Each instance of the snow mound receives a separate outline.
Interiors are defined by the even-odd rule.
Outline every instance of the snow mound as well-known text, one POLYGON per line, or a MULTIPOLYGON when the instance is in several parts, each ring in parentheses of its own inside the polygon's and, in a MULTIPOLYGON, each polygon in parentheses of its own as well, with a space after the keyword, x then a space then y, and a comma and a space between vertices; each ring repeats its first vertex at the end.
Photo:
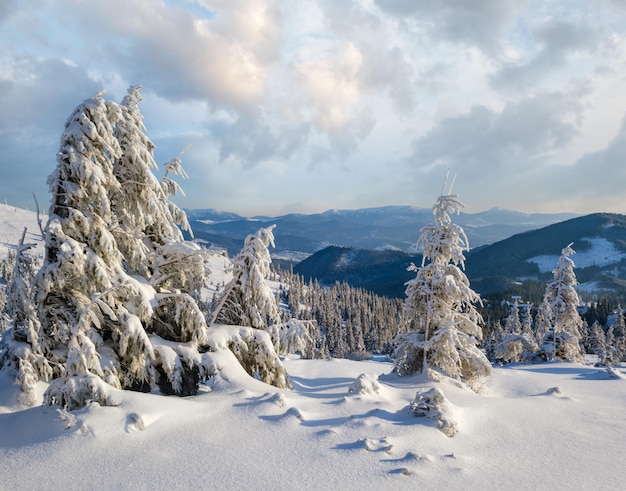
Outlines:
POLYGON ((137 431, 143 431, 146 427, 145 423, 143 419, 138 413, 132 413, 127 416, 126 423, 126 432, 137 431))
POLYGON ((383 451, 390 454, 393 447, 388 440, 386 436, 381 438, 366 438, 360 441, 360 442, 365 450, 378 452, 379 451, 383 451))
POLYGON ((375 374, 360 374, 356 381, 351 384, 347 392, 354 392, 362 395, 369 394, 377 394, 381 391, 382 387, 378 380, 378 376, 375 374))
POLYGON ((606 370, 609 379, 625 379, 624 375, 615 368, 613 367, 607 367, 606 370))
POLYGON ((447 436, 452 437, 458 432, 457 423, 451 420, 448 416, 448 403, 443 393, 439 388, 434 387, 422 392, 417 392, 415 399, 410 403, 409 408, 410 414, 416 417, 425 417, 433 419, 437 422, 437 428, 447 436))

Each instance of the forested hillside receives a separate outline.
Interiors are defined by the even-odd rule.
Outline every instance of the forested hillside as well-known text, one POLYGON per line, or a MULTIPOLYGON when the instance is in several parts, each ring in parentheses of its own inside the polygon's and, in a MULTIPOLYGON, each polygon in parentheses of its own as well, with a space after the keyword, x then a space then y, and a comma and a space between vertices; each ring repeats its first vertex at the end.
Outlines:
MULTIPOLYGON (((594 214, 568 220, 539 229, 518 234, 496 243, 466 252, 465 270, 476 290, 483 295, 504 295, 511 290, 519 291, 525 280, 531 289, 534 281, 544 284, 549 278, 563 244, 572 242, 577 254, 573 257, 578 278, 585 292, 593 292, 622 295, 626 292, 626 283, 623 279, 626 275, 626 216, 614 214, 594 214)), ((353 286, 366 289, 381 295, 402 298, 404 294, 404 284, 411 276, 405 269, 412 262, 419 264, 422 257, 418 254, 413 255, 397 251, 374 251, 332 246, 311 256, 294 267, 294 271, 308 278, 316 278, 321 284, 331 284, 335 281, 344 280, 353 286)))
POLYGON ((591 289, 606 289, 626 292, 626 284, 622 278, 626 277, 626 216, 614 214, 592 214, 551 225, 541 229, 525 232, 470 253, 466 265, 466 271, 478 289, 484 294, 496 292, 496 283, 499 279, 511 282, 527 279, 544 281, 549 278, 559 252, 563 245, 572 242, 577 254, 573 257, 579 282, 591 289))

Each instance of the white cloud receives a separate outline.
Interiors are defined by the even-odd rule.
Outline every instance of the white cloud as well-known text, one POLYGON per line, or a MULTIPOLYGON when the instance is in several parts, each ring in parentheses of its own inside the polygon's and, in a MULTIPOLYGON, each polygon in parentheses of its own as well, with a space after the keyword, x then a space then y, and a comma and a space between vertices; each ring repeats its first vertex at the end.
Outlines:
POLYGON ((9 18, 12 14, 13 15, 17 8, 17 0, 4 0, 0 5, 0 24, 2 24, 4 20, 9 18))
POLYGON ((183 160, 193 178, 183 184, 188 196, 182 205, 267 213, 298 203, 302 211, 392 203, 429 206, 448 166, 459 170, 458 186, 469 208, 500 206, 528 211, 589 203, 595 194, 597 208, 620 209, 618 185, 595 183, 593 170, 618 175, 623 164, 623 119, 626 112, 626 14, 617 1, 444 0, 440 2, 404 0, 162 0, 29 0, 27 9, 21 2, 3 2, 0 11, 0 161, 4 174, 0 198, 18 199, 36 188, 45 192, 45 178, 52 170, 63 123, 75 105, 105 87, 113 99, 121 100, 128 85, 142 83, 145 98, 142 108, 160 162, 168 159, 192 142, 183 160), (567 184, 567 190, 554 187, 554 179, 567 184))
POLYGON ((298 69, 313 109, 313 118, 318 128, 324 131, 333 132, 346 126, 351 118, 351 116, 361 97, 357 76, 363 60, 360 51, 353 45, 349 45, 335 56, 308 62, 301 64, 298 69))
POLYGON ((533 33, 538 49, 529 60, 519 63, 515 61, 503 64, 502 68, 492 77, 492 81, 496 87, 531 90, 548 75, 554 75, 573 58, 584 56, 590 58, 594 56, 598 48, 601 33, 583 24, 574 24, 557 20, 551 20, 536 27, 533 33))
POLYGON ((527 1, 511 0, 444 0, 437 2, 406 0, 375 0, 376 4, 384 11, 388 12, 405 22, 409 20, 412 25, 427 32, 429 37, 476 46, 487 52, 491 53, 499 51, 502 38, 514 21, 516 16, 524 7, 527 1))

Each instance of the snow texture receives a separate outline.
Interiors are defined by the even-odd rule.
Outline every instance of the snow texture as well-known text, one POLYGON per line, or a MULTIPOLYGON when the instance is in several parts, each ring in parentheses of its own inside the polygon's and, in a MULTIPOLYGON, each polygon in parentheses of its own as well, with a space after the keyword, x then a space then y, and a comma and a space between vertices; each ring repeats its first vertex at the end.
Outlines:
MULTIPOLYGON (((437 420, 412 416, 407 406, 417 393, 432 390, 432 382, 421 376, 401 378, 389 375, 393 365, 385 361, 303 360, 292 355, 283 361, 293 380, 293 390, 276 390, 233 368, 221 373, 203 393, 185 399, 114 390, 109 394, 117 405, 106 407, 96 404, 70 412, 44 406, 25 407, 15 403, 15 387, 5 373, 0 374, 0 436, 1 488, 15 490, 38 489, 44 482, 46 489, 186 489, 217 486, 222 490, 251 489, 429 489, 465 490, 470 489, 623 489, 622 435, 626 432, 623 408, 626 404, 625 368, 614 367, 610 375, 605 368, 573 363, 553 363, 497 368, 481 394, 458 387, 456 381, 446 378, 436 386, 443 392, 459 433, 448 439, 437 427, 437 420), (376 394, 358 395, 348 390, 363 373, 372 382, 375 375, 381 388, 376 394), (207 477, 199 477, 199 469, 211 469, 207 477)), ((38 393, 40 398, 46 384, 40 383, 38 393)))

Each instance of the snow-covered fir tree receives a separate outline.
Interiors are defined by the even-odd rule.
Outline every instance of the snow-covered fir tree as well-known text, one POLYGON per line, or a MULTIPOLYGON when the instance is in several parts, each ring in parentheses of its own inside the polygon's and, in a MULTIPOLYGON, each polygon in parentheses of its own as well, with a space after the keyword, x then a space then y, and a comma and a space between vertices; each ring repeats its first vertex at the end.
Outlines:
POLYGON ((534 338, 533 322, 532 315, 532 304, 526 304, 522 310, 521 319, 521 333, 529 339, 534 338))
POLYGON ((550 304, 544 295, 544 298, 538 307, 534 324, 535 342, 539 345, 541 345, 545 336, 551 329, 551 325, 552 313, 550 304))
POLYGON ((418 243, 423 248, 423 262, 420 268, 412 267, 417 273, 415 278, 407 282, 406 297, 404 306, 407 317, 415 322, 416 331, 399 336, 396 356, 395 371, 400 374, 410 374, 420 369, 426 373, 430 367, 438 367, 450 376, 464 379, 471 383, 491 374, 491 365, 477 344, 482 337, 481 317, 474 304, 480 302, 480 296, 470 288, 469 280, 462 270, 465 259, 463 252, 469 249, 467 237, 461 227, 452 223, 451 214, 458 213, 464 205, 451 193, 452 185, 448 194, 441 194, 433 207, 434 224, 423 227, 418 243))
POLYGON ((239 254, 232 260, 232 279, 224 288, 215 306, 212 316, 212 323, 248 326, 269 331, 275 344, 278 347, 278 329, 280 322, 280 314, 275 297, 267 282, 271 269, 271 259, 268 247, 274 245, 273 224, 246 237, 243 248, 239 254))
MULTIPOLYGON (((0 260, 0 335, 10 328, 11 319, 7 311, 7 286, 13 281, 15 265, 16 253, 13 248, 7 250, 6 256, 0 260)), ((2 347, 0 343, 0 352, 2 347)), ((0 362, 0 367, 2 366, 0 362)))
MULTIPOLYGON (((143 200, 129 192, 123 193, 122 186, 126 184, 119 166, 130 167, 128 174, 137 176, 136 168, 142 164, 141 158, 126 158, 125 154, 145 156, 145 142, 136 131, 133 138, 125 140, 121 128, 128 124, 128 111, 112 101, 104 101, 100 94, 80 104, 67 122, 57 160, 57 168, 49 180, 53 200, 45 233, 46 259, 37 279, 39 312, 46 338, 51 344, 48 355, 55 368, 55 379, 45 393, 45 402, 72 407, 80 406, 91 400, 106 404, 110 403, 109 387, 119 388, 163 386, 163 378, 176 381, 181 378, 168 357, 166 364, 148 334, 155 317, 155 291, 148 286, 149 268, 138 264, 151 261, 145 253, 149 249, 143 224, 129 225, 129 208, 143 200), (132 244, 120 251, 116 235, 123 241, 133 236, 132 244)), ((205 325, 197 307, 191 316, 171 316, 179 331, 190 334, 175 341, 203 342, 205 325)), ((132 211, 146 220, 148 205, 132 211)), ((183 387, 173 382, 175 393, 183 387)))
POLYGON ((303 359, 312 359, 316 357, 317 353, 317 347, 320 334, 317 322, 309 320, 302 320, 291 318, 280 327, 280 355, 287 355, 290 353, 300 353, 303 359))
POLYGON ((626 361, 626 323, 624 313, 621 304, 619 304, 615 312, 615 322, 613 326, 614 346, 616 353, 616 358, 620 361, 626 361))
MULTIPOLYGON (((530 360, 539 347, 535 342, 533 333, 529 328, 530 324, 526 321, 528 327, 524 330, 519 314, 519 306, 517 300, 510 305, 510 312, 505 322, 505 334, 501 342, 496 349, 495 358, 507 362, 517 362, 530 360)), ((525 314, 526 319, 529 314, 525 314)))
POLYGON ((485 353, 488 360, 492 362, 501 361, 496 358, 497 348, 501 343, 504 338, 504 331, 501 324, 499 320, 497 320, 493 323, 492 328, 488 333, 483 339, 483 349, 485 353))
POLYGON ((7 250, 6 256, 0 261, 0 279, 7 285, 12 282, 15 272, 16 250, 12 248, 7 250))
MULTIPOLYGON (((15 367, 25 362, 28 353, 41 354, 52 371, 52 380, 44 396, 45 402, 72 408, 82 406, 91 401, 106 405, 112 403, 113 389, 131 388, 183 395, 195 393, 200 381, 215 374, 219 365, 211 354, 222 349, 252 353, 254 367, 264 380, 283 387, 288 385, 285 372, 269 340, 248 331, 225 334, 231 344, 213 336, 209 339, 205 318, 193 297, 205 280, 204 258, 198 246, 183 240, 177 225, 186 226, 185 213, 167 199, 178 187, 168 175, 183 174, 179 156, 166 164, 166 176, 159 182, 147 174, 153 166, 153 144, 145 137, 137 105, 139 88, 133 87, 122 105, 103 100, 101 93, 79 105, 68 119, 57 156, 57 167, 49 179, 52 201, 44 235, 46 254, 44 263, 35 280, 36 301, 41 327, 39 336, 21 336, 18 322, 10 332, 11 338, 29 344, 12 362, 15 367)), ((40 370, 28 376, 45 376, 40 370)))
POLYGON ((14 267, 10 282, 7 287, 7 311, 10 317, 19 324, 22 324, 26 315, 33 310, 33 287, 32 282, 40 267, 40 258, 31 254, 31 250, 36 246, 32 243, 25 243, 27 230, 25 227, 16 249, 14 260, 14 267))
POLYGON ((152 311, 149 301, 135 303, 141 297, 139 285, 133 284, 124 272, 123 259, 108 225, 114 222, 109 199, 120 187, 113 173, 113 162, 122 155, 119 143, 114 136, 114 124, 122 117, 118 104, 102 100, 102 94, 98 94, 77 107, 66 123, 57 158, 57 167, 48 180, 53 197, 45 233, 46 255, 44 264, 37 278, 37 302, 45 336, 46 354, 55 370, 54 379, 46 394, 46 401, 72 407, 83 405, 88 399, 107 404, 106 384, 121 388, 125 378, 144 380, 149 377, 147 361, 153 356, 145 332, 136 329, 136 323, 129 320, 127 346, 136 346, 141 355, 135 356, 130 377, 120 377, 121 370, 116 356, 102 356, 101 351, 110 349, 105 343, 105 338, 118 339, 127 332, 118 320, 147 319, 152 311))
POLYGON ((614 330, 613 326, 608 326, 606 333, 606 340, 604 350, 600 350, 598 354, 598 364, 602 366, 613 366, 619 363, 619 352, 616 346, 614 330))
POLYGON ((505 320, 504 329, 507 334, 521 334, 522 326, 520 317, 519 312, 519 305, 516 299, 509 307, 509 314, 505 320))
POLYGON ((0 285, 0 335, 9 329, 10 319, 6 311, 6 304, 7 300, 6 295, 6 285, 0 285))
POLYGON ((44 355, 42 341, 43 333, 33 300, 33 290, 32 281, 34 276, 39 268, 39 258, 30 254, 30 250, 35 245, 24 242, 26 234, 26 227, 17 246, 14 262, 14 268, 8 288, 6 311, 13 328, 7 332, 0 343, 0 365, 3 369, 12 370, 15 375, 15 379, 20 388, 19 400, 23 403, 31 406, 35 401, 34 391, 36 382, 40 379, 46 380, 52 376, 52 369, 44 355))
POLYGON ((261 380, 282 387, 289 387, 290 383, 277 355, 279 350, 281 317, 276 298, 267 281, 271 271, 271 259, 268 246, 274 246, 273 225, 267 228, 263 228, 245 238, 243 250, 232 261, 231 269, 232 279, 226 284, 216 300, 211 317, 211 324, 226 326, 245 326, 250 332, 236 343, 228 345, 249 375, 257 374, 261 380), (246 346, 241 345, 242 340, 246 342, 246 346), (270 342, 268 346, 264 334, 270 342))
POLYGON ((581 345, 581 329, 583 325, 583 321, 578 312, 579 298, 575 288, 578 283, 574 271, 574 262, 568 257, 576 253, 570 244, 562 250, 556 267, 553 271, 554 280, 546 286, 545 301, 549 306, 552 315, 551 322, 551 329, 544 335, 542 346, 547 359, 557 359, 573 361, 583 361, 584 357, 581 345))
POLYGON ((599 362, 606 359, 606 334, 604 330, 597 320, 595 321, 589 329, 590 332, 588 337, 587 346, 587 351, 588 353, 597 355, 598 357, 599 364, 604 364, 599 362))

